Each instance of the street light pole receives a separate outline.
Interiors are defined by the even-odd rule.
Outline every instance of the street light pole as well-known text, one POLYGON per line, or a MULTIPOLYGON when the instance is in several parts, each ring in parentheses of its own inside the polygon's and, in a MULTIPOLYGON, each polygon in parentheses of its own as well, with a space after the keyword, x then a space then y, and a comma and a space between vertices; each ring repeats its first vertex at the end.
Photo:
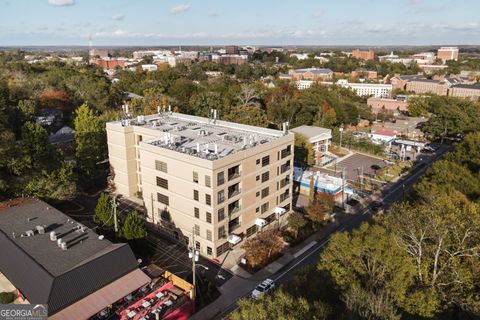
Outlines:
POLYGON ((342 171, 342 206, 344 210, 345 208, 345 186, 344 182, 345 176, 345 169, 343 166, 342 171))

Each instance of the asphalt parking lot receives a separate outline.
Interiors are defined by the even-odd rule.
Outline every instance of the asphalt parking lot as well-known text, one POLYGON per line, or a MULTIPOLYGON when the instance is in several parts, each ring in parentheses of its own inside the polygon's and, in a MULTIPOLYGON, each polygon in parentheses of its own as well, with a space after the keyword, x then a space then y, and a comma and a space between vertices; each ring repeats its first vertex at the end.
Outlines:
POLYGON ((386 165, 383 160, 370 156, 363 154, 356 153, 351 156, 341 161, 336 164, 337 169, 337 173, 342 171, 343 167, 345 170, 345 175, 346 179, 351 180, 359 180, 359 175, 361 175, 362 169, 365 176, 372 176, 375 174, 375 170, 371 169, 372 165, 376 165, 382 168, 386 165))
MULTIPOLYGON (((180 242, 170 238, 166 235, 156 230, 155 225, 147 225, 149 230, 147 240, 150 251, 154 253, 145 263, 154 263, 163 269, 167 270, 184 279, 191 280, 192 270, 192 262, 188 255, 188 249, 186 245, 180 242)), ((232 275, 229 271, 222 269, 220 265, 206 258, 200 256, 199 260, 196 264, 196 273, 204 276, 218 287, 230 279, 232 275)), ((139 204, 124 198, 119 198, 117 211, 120 218, 121 217, 136 209, 139 214, 145 214, 145 210, 143 206, 139 204)), ((189 235, 183 235, 188 237, 189 235)))

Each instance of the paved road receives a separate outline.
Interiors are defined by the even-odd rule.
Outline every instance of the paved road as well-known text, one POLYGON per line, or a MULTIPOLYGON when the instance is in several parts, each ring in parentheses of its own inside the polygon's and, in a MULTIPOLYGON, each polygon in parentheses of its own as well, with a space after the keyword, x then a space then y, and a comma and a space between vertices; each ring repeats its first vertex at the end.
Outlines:
MULTIPOLYGON (((414 169, 410 174, 393 185, 382 193, 379 193, 377 198, 383 201, 385 208, 389 208, 394 202, 401 201, 404 195, 411 191, 413 186, 427 169, 437 160, 442 157, 445 153, 450 150, 450 146, 442 146, 435 155, 431 157, 428 161, 414 169)), ((300 270, 309 265, 315 265, 318 263, 320 254, 328 243, 330 239, 328 235, 288 265, 271 277, 278 285, 286 282, 292 279, 300 270)), ((346 216, 340 222, 337 232, 350 231, 357 228, 364 222, 369 221, 372 217, 371 211, 368 208, 355 215, 346 216)), ((234 302, 227 308, 223 312, 214 319, 221 319, 237 308, 236 302, 234 302)), ((243 297, 248 296, 248 294, 243 297)))

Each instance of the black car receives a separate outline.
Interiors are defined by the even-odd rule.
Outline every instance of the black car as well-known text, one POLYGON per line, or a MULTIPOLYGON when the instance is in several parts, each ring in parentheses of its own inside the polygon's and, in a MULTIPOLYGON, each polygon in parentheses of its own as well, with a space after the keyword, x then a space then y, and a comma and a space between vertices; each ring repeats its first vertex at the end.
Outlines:
POLYGON ((373 213, 381 213, 379 212, 383 211, 383 203, 378 201, 375 201, 370 204, 370 208, 373 213))

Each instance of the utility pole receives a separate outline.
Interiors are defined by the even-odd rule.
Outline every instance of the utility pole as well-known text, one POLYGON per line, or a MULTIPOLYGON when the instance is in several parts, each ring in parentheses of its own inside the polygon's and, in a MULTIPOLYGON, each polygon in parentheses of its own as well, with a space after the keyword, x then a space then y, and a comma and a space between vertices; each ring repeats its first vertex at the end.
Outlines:
POLYGON ((340 135, 340 148, 342 148, 342 141, 344 127, 343 129, 343 123, 342 123, 339 129, 340 135))
POLYGON ((190 297, 194 302, 196 298, 196 262, 197 262, 199 258, 199 254, 195 246, 195 229, 193 226, 192 231, 192 244, 188 253, 189 257, 192 261, 192 266, 193 282, 192 280, 193 287, 191 292, 190 297))
POLYGON ((360 184, 361 190, 363 193, 363 189, 364 175, 364 168, 362 164, 361 169, 360 184))
POLYGON ((344 184, 345 178, 345 169, 343 166, 342 171, 342 206, 344 210, 345 208, 345 182, 344 184))
MULTIPOLYGON (((151 204, 152 220, 152 222, 155 226, 155 217, 154 206, 153 197, 153 193, 151 193, 151 198, 150 196, 151 204)), ((148 212, 147 215, 148 217, 148 212)))
POLYGON ((118 229, 117 212, 117 208, 116 195, 115 195, 112 200, 113 213, 114 223, 114 229, 116 234, 118 233, 118 229))

